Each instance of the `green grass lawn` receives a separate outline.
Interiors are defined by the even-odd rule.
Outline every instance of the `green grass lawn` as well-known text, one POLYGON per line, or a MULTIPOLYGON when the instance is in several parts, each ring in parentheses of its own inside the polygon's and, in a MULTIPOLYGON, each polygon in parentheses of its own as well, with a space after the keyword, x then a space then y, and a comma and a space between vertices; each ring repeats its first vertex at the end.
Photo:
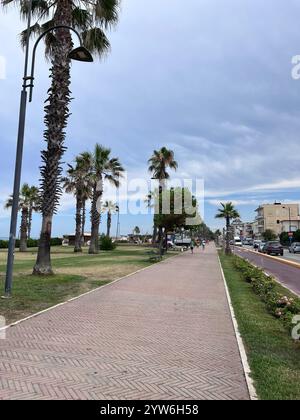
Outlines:
MULTIPOLYGON (((32 249, 25 253, 16 252, 13 288, 13 298, 8 300, 0 299, 0 314, 6 318, 6 322, 10 323, 57 304, 108 283, 116 279, 127 275, 152 264, 149 260, 149 248, 133 246, 124 246, 110 252, 102 252, 98 255, 88 255, 86 248, 83 254, 73 254, 73 248, 63 247, 53 247, 52 252, 52 259, 55 275, 47 277, 32 276, 32 269, 35 262, 37 249, 32 249)), ((7 251, 0 250, 0 296, 3 294, 7 251)), ((167 258, 175 254, 170 253, 167 258)))
MULTIPOLYGON (((265 400, 300 400, 300 345, 294 342, 286 329, 278 320, 268 313, 264 303, 260 299, 253 291, 251 285, 247 283, 242 279, 240 274, 234 267, 232 263, 232 258, 220 254, 222 264, 229 289, 235 313, 239 326, 240 331, 244 341, 255 385, 260 399, 265 400)), ((278 286, 282 291, 286 292, 284 288, 278 286)))

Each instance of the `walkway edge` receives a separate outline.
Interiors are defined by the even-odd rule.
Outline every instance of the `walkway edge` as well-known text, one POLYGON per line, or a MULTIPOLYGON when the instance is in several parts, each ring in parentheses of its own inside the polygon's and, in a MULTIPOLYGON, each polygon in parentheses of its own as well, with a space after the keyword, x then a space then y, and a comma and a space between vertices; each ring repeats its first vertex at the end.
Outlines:
POLYGON ((6 331, 10 328, 14 327, 28 320, 32 319, 55 309, 84 297, 101 290, 102 289, 108 287, 129 277, 144 271, 154 266, 165 263, 168 261, 173 259, 182 255, 181 253, 175 255, 157 263, 148 266, 138 270, 120 278, 114 280, 102 286, 96 288, 87 292, 69 299, 54 306, 52 306, 44 310, 40 311, 20 320, 14 322, 4 327, 0 328, 0 332, 6 331))
POLYGON ((230 309, 231 317, 240 354, 247 385, 251 401, 257 401, 258 399, 257 393, 254 384, 254 382, 251 376, 251 371, 243 340, 239 330, 238 323, 235 314, 231 298, 226 279, 223 268, 221 262, 219 255, 218 257, 219 263, 225 288, 228 304, 230 309))

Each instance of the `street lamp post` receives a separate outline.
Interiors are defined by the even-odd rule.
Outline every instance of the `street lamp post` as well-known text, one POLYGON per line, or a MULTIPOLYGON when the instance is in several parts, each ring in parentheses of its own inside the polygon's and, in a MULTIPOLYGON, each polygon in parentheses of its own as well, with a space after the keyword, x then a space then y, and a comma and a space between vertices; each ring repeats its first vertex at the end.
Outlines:
POLYGON ((14 182, 13 197, 11 215, 10 230, 7 263, 5 285, 5 293, 4 298, 10 298, 12 289, 13 271, 15 246, 18 212, 22 165, 25 127, 28 94, 26 89, 30 89, 29 102, 32 100, 32 93, 34 85, 34 76, 36 49, 42 38, 49 32, 58 29, 68 29, 74 32, 78 36, 80 43, 80 47, 70 51, 69 58, 78 61, 92 62, 93 59, 89 51, 83 47, 82 40, 79 33, 73 28, 67 25, 55 26, 45 31, 37 40, 33 48, 31 72, 29 77, 28 74, 29 52, 30 42, 30 33, 32 9, 33 0, 29 0, 27 35, 25 51, 25 58, 23 82, 21 94, 18 131, 16 156, 15 167, 14 182))
POLYGON ((116 240, 118 240, 120 233, 120 209, 119 205, 116 206, 117 218, 117 227, 116 236, 116 240))

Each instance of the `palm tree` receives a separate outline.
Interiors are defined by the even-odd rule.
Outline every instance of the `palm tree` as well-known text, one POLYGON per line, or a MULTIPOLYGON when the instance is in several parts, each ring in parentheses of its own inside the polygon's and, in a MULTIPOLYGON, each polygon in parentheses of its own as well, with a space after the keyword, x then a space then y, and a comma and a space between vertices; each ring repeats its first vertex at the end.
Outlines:
POLYGON ((120 178, 124 170, 120 163, 118 158, 110 158, 111 150, 100 145, 96 144, 93 154, 86 152, 81 155, 86 162, 89 162, 90 174, 92 181, 92 195, 91 218, 91 237, 89 250, 89 254, 95 254, 99 253, 99 232, 101 212, 101 202, 103 194, 104 182, 106 180, 116 187, 119 187, 120 183, 120 178))
POLYGON ((28 221, 28 239, 32 238, 31 237, 31 233, 32 221, 33 212, 37 212, 40 211, 40 199, 41 201, 39 190, 37 187, 33 186, 30 187, 29 196, 29 202, 28 221))
POLYGON ((86 202, 92 198, 92 192, 93 182, 91 172, 91 157, 89 152, 85 152, 77 157, 77 164, 79 165, 82 176, 85 180, 84 184, 83 182, 81 193, 82 193, 82 208, 81 229, 81 244, 84 244, 85 231, 86 217, 86 202))
POLYGON ((176 171, 178 167, 178 163, 174 160, 174 153, 172 150, 168 150, 165 146, 159 150, 155 150, 152 155, 148 162, 149 166, 149 172, 152 173, 153 179, 159 180, 160 187, 165 188, 165 181, 171 177, 167 171, 167 167, 176 171))
MULTIPOLYGON (((48 33, 45 37, 46 52, 51 62, 50 76, 51 84, 46 102, 44 120, 46 128, 44 132, 44 136, 47 146, 41 153, 42 160, 41 173, 41 187, 42 195, 41 202, 42 224, 37 258, 33 273, 41 275, 53 274, 51 265, 50 246, 53 216, 56 212, 61 194, 61 161, 66 148, 64 144, 65 140, 65 131, 70 113, 69 106, 71 101, 70 82, 70 59, 67 57, 73 46, 70 30, 65 28, 60 28, 48 33)), ((33 0, 32 17, 36 20, 31 29, 31 35, 36 36, 42 33, 51 27, 64 25, 76 28, 82 36, 84 44, 90 51, 101 56, 109 50, 110 44, 104 32, 117 23, 120 4, 120 0, 33 0)), ((14 4, 19 6, 22 18, 27 17, 29 10, 27 0, 0 0, 1 4, 5 6, 14 4)), ((21 33, 21 39, 23 46, 26 38, 26 30, 21 33)))
POLYGON ((137 225, 133 230, 134 235, 138 236, 139 234, 140 236, 141 231, 140 233, 140 229, 137 225))
MULTIPOLYGON (((167 171, 168 168, 172 169, 176 171, 178 167, 178 163, 174 158, 174 152, 171 150, 169 150, 165 147, 163 147, 159 150, 154 150, 153 154, 148 161, 149 166, 148 170, 152 175, 153 179, 157 179, 159 182, 159 196, 163 190, 166 186, 166 181, 171 177, 167 171)), ((163 228, 159 227, 159 235, 160 251, 162 254, 162 229, 163 228)), ((153 237, 153 241, 156 242, 157 232, 157 227, 155 223, 154 224, 153 237)))
POLYGON ((240 216, 238 212, 235 208, 232 202, 225 203, 227 204, 221 203, 222 208, 218 209, 218 214, 217 212, 216 218, 221 219, 225 219, 226 221, 226 245, 225 252, 228 256, 229 255, 231 254, 230 241, 230 228, 231 220, 241 217, 240 216))
MULTIPOLYGON (((32 217, 32 213, 29 213, 33 211, 34 203, 38 203, 37 194, 37 190, 38 191, 36 187, 30 187, 26 182, 22 187, 20 192, 19 205, 19 209, 21 212, 20 240, 20 252, 27 252, 27 240, 29 236, 28 231, 29 233, 29 223, 31 223, 30 217, 32 217)), ((5 208, 7 209, 12 207, 13 200, 11 195, 5 204, 5 208)))
POLYGON ((105 201, 104 205, 103 206, 103 212, 107 212, 107 232, 106 236, 109 237, 110 237, 111 224, 112 220, 112 213, 115 213, 117 210, 117 205, 111 201, 105 201))

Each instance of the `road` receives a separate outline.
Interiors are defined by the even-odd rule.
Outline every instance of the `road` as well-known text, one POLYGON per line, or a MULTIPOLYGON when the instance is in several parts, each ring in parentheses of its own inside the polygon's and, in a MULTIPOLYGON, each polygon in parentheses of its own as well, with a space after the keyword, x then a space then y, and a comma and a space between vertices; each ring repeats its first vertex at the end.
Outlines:
MULTIPOLYGON (((240 256, 247 259, 252 262, 256 265, 262 268, 268 273, 276 277, 279 282, 286 287, 296 294, 300 295, 300 268, 290 266, 285 263, 281 261, 282 258, 277 258, 277 260, 268 258, 268 257, 263 255, 263 254, 251 252, 246 248, 235 248, 235 253, 240 256)), ((297 262, 300 262, 298 258, 297 262)), ((287 259, 286 256, 283 258, 287 259)), ((294 255, 291 256, 294 257, 294 255)), ((295 259, 292 260, 295 261, 295 259)))

